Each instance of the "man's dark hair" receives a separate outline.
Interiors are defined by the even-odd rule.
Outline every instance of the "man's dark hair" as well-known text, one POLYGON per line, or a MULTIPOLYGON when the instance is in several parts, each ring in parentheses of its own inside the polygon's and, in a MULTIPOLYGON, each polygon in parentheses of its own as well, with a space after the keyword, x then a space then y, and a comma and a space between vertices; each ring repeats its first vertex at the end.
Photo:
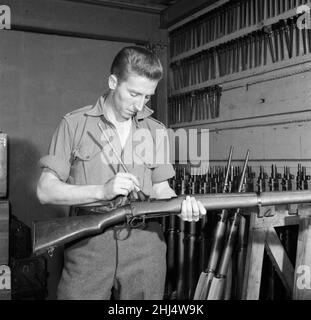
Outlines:
POLYGON ((115 57, 111 66, 111 74, 116 75, 119 81, 125 81, 130 73, 136 74, 147 78, 153 80, 159 80, 162 78, 163 70, 162 64, 156 54, 149 50, 145 48, 136 46, 130 46, 122 49, 115 57))

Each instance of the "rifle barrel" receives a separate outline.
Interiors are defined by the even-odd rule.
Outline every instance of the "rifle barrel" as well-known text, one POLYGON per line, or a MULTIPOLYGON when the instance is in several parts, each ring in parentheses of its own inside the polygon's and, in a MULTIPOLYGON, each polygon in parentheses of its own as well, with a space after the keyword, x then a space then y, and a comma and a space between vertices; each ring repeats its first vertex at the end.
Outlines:
MULTIPOLYGON (((193 196, 202 203, 206 210, 213 210, 241 208, 249 208, 259 206, 270 206, 274 205, 306 203, 311 202, 311 190, 304 190, 302 191, 284 191, 264 192, 259 194, 255 193, 239 193, 213 194, 201 195, 203 194, 195 195, 191 195, 193 196)), ((132 211, 133 216, 139 216, 143 214, 151 214, 156 213, 160 214, 164 212, 168 214, 175 213, 180 213, 181 209, 181 203, 185 196, 180 196, 166 200, 153 200, 149 202, 133 202, 132 211)))

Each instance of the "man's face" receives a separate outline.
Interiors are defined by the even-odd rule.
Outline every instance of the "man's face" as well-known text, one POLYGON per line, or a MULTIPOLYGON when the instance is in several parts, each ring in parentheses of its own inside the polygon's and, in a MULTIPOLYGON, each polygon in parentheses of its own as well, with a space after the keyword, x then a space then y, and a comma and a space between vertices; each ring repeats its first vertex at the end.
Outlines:
POLYGON ((137 112, 142 110, 145 104, 155 92, 159 80, 152 80, 145 77, 134 74, 129 74, 126 80, 119 82, 114 75, 110 76, 116 81, 112 96, 113 98, 113 105, 117 121, 124 121, 129 119, 133 117, 137 112))

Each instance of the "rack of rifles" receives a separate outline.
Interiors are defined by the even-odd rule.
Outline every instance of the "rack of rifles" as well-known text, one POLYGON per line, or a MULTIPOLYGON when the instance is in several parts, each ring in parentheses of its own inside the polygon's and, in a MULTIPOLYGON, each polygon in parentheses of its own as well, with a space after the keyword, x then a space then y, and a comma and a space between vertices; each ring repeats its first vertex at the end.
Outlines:
MULTIPOLYGON (((193 299, 200 275, 207 267, 211 250, 211 244, 214 237, 216 225, 220 217, 221 212, 215 212, 208 215, 197 222, 186 222, 173 215, 161 219, 162 226, 167 244, 167 274, 165 299, 193 299)), ((243 192, 254 192, 281 191, 302 190, 311 189, 311 179, 305 167, 298 163, 298 169, 296 175, 292 174, 289 167, 284 167, 280 173, 276 165, 272 165, 269 175, 265 167, 260 166, 258 176, 250 165, 248 166, 242 189, 243 192)), ((177 195, 206 194, 223 192, 225 179, 226 167, 210 167, 208 172, 199 175, 191 174, 191 167, 184 165, 177 165, 175 177, 170 180, 170 185, 175 191, 177 195)), ((223 295, 223 299, 240 299, 243 275, 232 278, 232 274, 238 274, 243 268, 245 261, 240 257, 245 257, 248 233, 246 216, 242 221, 243 230, 239 230, 239 235, 232 256, 232 262, 229 270, 223 295)), ((260 299, 270 300, 284 298, 288 298, 271 262, 265 253, 263 269, 263 281, 261 287, 260 299)), ((283 245, 288 253, 289 257, 293 264, 295 262, 297 234, 296 226, 282 227, 277 232, 283 245)), ((237 191, 242 168, 237 166, 231 166, 228 181, 228 193, 237 191)), ((233 218, 229 218, 227 222, 228 230, 233 218)))

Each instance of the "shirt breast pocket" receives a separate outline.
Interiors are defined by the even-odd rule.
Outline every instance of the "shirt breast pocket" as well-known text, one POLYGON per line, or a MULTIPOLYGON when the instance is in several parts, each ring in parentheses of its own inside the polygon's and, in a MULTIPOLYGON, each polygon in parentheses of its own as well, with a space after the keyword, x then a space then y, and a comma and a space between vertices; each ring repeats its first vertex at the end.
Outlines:
POLYGON ((85 185, 86 184, 94 184, 99 182, 98 179, 100 167, 100 152, 92 147, 82 147, 75 149, 72 156, 73 160, 71 170, 71 175, 73 179, 75 184, 85 185))

